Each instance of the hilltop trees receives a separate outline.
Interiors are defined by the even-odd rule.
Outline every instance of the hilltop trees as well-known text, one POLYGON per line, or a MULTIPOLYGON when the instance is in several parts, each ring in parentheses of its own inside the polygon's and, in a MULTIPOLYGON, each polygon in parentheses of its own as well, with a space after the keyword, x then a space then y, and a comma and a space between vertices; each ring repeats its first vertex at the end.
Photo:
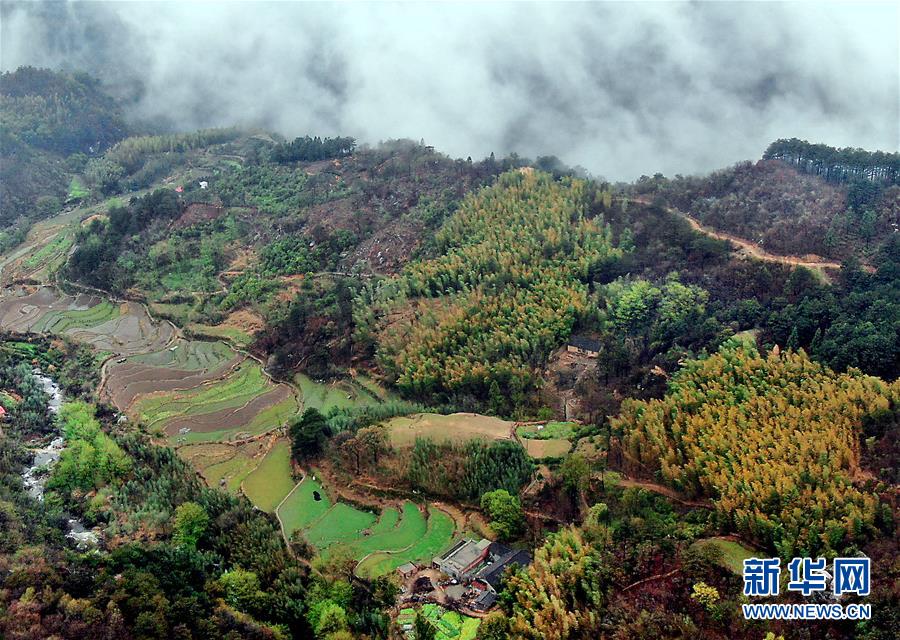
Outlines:
POLYGON ((292 422, 289 428, 293 457, 297 460, 304 460, 316 457, 322 451, 330 433, 326 419, 317 408, 311 407, 305 410, 303 414, 292 422))
POLYGON ((491 528, 502 540, 508 540, 516 538, 523 532, 525 525, 525 515, 519 499, 516 495, 512 495, 503 488, 485 493, 481 498, 481 506, 491 519, 491 528))
POLYGON ((356 147, 356 140, 351 137, 342 137, 328 138, 312 137, 308 136, 295 138, 292 142, 279 144, 272 149, 272 160, 279 163, 303 161, 314 161, 344 157, 353 153, 356 147))
POLYGON ((549 175, 528 170, 503 174, 495 185, 466 198, 438 233, 435 243, 442 256, 409 265, 399 280, 397 300, 419 298, 417 317, 384 329, 379 336, 377 359, 396 380, 398 387, 406 393, 445 397, 460 393, 486 402, 490 396, 496 413, 505 413, 522 404, 533 381, 530 369, 542 363, 549 352, 570 334, 577 315, 586 311, 587 289, 584 283, 595 264, 620 255, 611 245, 609 230, 599 221, 585 217, 586 183, 568 178, 555 182, 549 175))
POLYGON ((900 153, 871 152, 858 148, 837 148, 822 144, 814 144, 796 138, 775 140, 766 150, 763 157, 767 159, 777 159, 790 163, 806 173, 819 175, 832 182, 842 182, 860 178, 871 181, 893 184, 900 182, 900 153))
POLYGON ((721 523, 775 548, 783 556, 837 552, 866 539, 879 517, 878 498, 856 487, 853 481, 859 469, 861 422, 866 415, 885 409, 900 395, 900 388, 852 370, 840 376, 808 359, 804 352, 762 355, 745 346, 729 345, 705 360, 690 361, 671 379, 669 392, 661 400, 626 401, 612 427, 624 431, 622 443, 632 472, 658 474, 678 490, 713 496, 721 523))

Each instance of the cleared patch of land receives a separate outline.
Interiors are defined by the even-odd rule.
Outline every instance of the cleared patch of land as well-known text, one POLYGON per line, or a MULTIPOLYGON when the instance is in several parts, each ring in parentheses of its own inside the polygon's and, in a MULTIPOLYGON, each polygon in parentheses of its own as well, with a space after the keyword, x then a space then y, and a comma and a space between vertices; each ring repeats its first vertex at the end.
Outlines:
POLYGON ((327 512, 331 508, 331 503, 320 484, 309 475, 297 485, 278 508, 277 513, 286 535, 290 537, 294 531, 304 528, 327 512), (318 493, 318 500, 315 499, 318 493))
POLYGON ((531 457, 536 459, 562 457, 568 453, 572 446, 571 441, 564 439, 544 439, 540 440, 532 439, 524 439, 522 442, 525 447, 526 451, 531 457))
POLYGON ((294 379, 295 385, 301 390, 304 408, 315 408, 325 413, 332 408, 348 408, 378 404, 380 400, 365 389, 345 380, 326 382, 318 382, 304 374, 297 374, 294 379))
POLYGON ((454 521, 448 514, 435 507, 429 507, 429 513, 426 532, 417 542, 407 549, 396 553, 382 552, 374 553, 365 558, 357 567, 356 574, 365 577, 372 577, 388 574, 404 563, 412 561, 428 561, 449 546, 452 540, 455 529, 454 521))
POLYGON ((386 422, 392 445, 396 447, 412 446, 419 437, 429 438, 437 442, 444 441, 460 443, 475 439, 494 440, 511 438, 512 423, 494 417, 471 413, 458 413, 447 415, 423 413, 405 417, 397 417, 386 422))
POLYGON ((718 547, 722 553, 722 565, 736 575, 743 575, 743 561, 752 557, 768 557, 768 554, 763 554, 748 547, 737 541, 723 538, 710 538, 704 541, 700 541, 696 544, 704 544, 718 547))
POLYGON ((285 440, 279 440, 269 451, 253 472, 244 479, 242 486, 242 490, 255 506, 264 511, 273 513, 278 505, 292 489, 294 485, 291 473, 290 458, 291 454, 289 443, 285 440))

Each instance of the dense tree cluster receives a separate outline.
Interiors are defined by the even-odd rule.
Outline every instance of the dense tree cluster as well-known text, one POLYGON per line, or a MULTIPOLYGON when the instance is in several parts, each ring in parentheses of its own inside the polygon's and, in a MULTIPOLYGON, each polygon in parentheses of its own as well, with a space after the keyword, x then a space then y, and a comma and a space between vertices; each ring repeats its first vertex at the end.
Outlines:
POLYGON ((467 501, 477 501, 487 492, 502 489, 513 495, 517 495, 522 486, 530 479, 534 466, 524 449, 517 443, 509 441, 498 441, 488 444, 481 441, 471 441, 462 446, 449 443, 437 443, 429 439, 419 438, 415 443, 407 466, 406 477, 413 488, 435 495, 441 495, 467 501))
MULTIPOLYGON (((583 282, 595 265, 619 253, 611 245, 609 229, 585 216, 586 184, 566 177, 559 183, 546 174, 525 171, 503 174, 497 184, 465 199, 456 213, 445 224, 435 240, 441 256, 409 265, 398 286, 388 283, 382 287, 397 292, 399 302, 413 296, 421 300, 416 318, 389 326, 380 334, 378 360, 405 393, 423 395, 470 394, 483 400, 509 398, 514 405, 520 405, 531 382, 531 368, 542 364, 548 353, 570 334, 577 315, 586 311, 587 289, 583 282)), ((507 412, 511 406, 503 402, 499 409, 507 412)))
POLYGON ((94 414, 94 407, 82 401, 66 403, 60 408, 59 421, 67 445, 62 453, 47 487, 65 492, 70 492, 77 489, 86 492, 99 489, 111 482, 120 481, 130 471, 132 463, 116 442, 104 432, 94 414))
POLYGON ((299 137, 288 143, 282 143, 275 146, 272 150, 272 160, 279 163, 299 162, 305 162, 339 158, 347 156, 353 153, 356 147, 356 141, 351 137, 320 138, 319 136, 313 137, 307 136, 299 137))
POLYGON ((813 357, 836 371, 856 367, 868 373, 890 379, 900 371, 900 256, 900 237, 894 235, 879 254, 877 271, 872 274, 862 271, 857 264, 845 264, 839 281, 833 286, 824 286, 815 282, 799 283, 800 278, 792 278, 785 290, 785 296, 775 301, 771 315, 764 321, 764 342, 795 348, 802 347, 813 357))
POLYGON ((136 272, 135 265, 129 263, 129 256, 145 250, 146 238, 143 234, 152 226, 165 225, 182 213, 182 205, 174 192, 168 189, 159 189, 143 197, 132 199, 128 206, 117 206, 110 209, 107 220, 95 219, 88 225, 79 229, 78 244, 68 263, 68 274, 74 279, 112 291, 122 291, 131 285, 136 272))
POLYGON ((822 144, 815 144, 795 138, 777 140, 768 146, 763 156, 766 159, 777 159, 790 163, 804 172, 824 177, 828 182, 844 182, 858 177, 875 182, 882 182, 894 184, 900 183, 900 153, 872 152, 857 148, 837 148, 822 144))
POLYGON ((113 99, 103 92, 97 81, 83 74, 68 74, 30 67, 22 67, 15 71, 0 74, 0 192, 0 226, 9 225, 19 218, 34 220, 57 213, 64 198, 72 175, 80 172, 89 155, 97 155, 128 133, 118 106, 113 99), (42 205, 38 200, 50 197, 56 202, 55 206, 42 205))
POLYGON ((101 90, 98 81, 84 74, 71 75, 30 67, 21 67, 15 71, 0 74, 0 115, 5 129, 28 145, 66 156, 75 153, 98 153, 124 137, 127 129, 116 102, 101 90))
POLYGON ((186 133, 159 135, 133 136, 120 141, 107 151, 105 158, 109 161, 118 165, 128 174, 132 174, 138 171, 145 163, 149 156, 160 154, 176 154, 220 144, 232 141, 241 135, 241 130, 234 128, 209 129, 186 133))
POLYGON ((637 472, 656 473, 679 490, 713 497, 722 523, 775 548, 784 556, 834 553, 862 543, 879 522, 881 511, 877 497, 853 484, 859 470, 861 422, 866 415, 888 408, 900 388, 852 370, 840 376, 809 360, 803 352, 762 355, 743 346, 728 346, 710 358, 689 362, 672 378, 669 391, 662 400, 626 401, 612 426, 622 429, 627 468, 637 472))

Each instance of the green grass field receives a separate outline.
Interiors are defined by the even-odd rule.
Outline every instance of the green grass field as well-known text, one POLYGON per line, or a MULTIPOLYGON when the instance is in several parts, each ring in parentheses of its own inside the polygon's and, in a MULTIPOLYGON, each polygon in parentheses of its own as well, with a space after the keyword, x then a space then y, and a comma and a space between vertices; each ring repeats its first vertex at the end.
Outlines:
POLYGON ((143 398, 136 403, 134 409, 149 428, 162 424, 176 417, 211 413, 224 409, 239 408, 257 396, 272 390, 272 385, 256 362, 247 360, 243 363, 228 377, 213 384, 204 384, 186 391, 143 398))
POLYGON ((304 408, 316 408, 324 413, 333 407, 344 408, 360 407, 378 404, 379 400, 366 390, 346 381, 340 381, 332 383, 319 383, 304 374, 297 374, 294 379, 296 385, 300 388, 303 398, 304 408))
POLYGON ((268 407, 256 414, 250 422, 230 428, 207 432, 192 432, 172 437, 178 444, 186 444, 210 442, 226 442, 238 434, 245 434, 256 435, 271 430, 284 424, 293 416, 297 414, 298 406, 295 398, 290 396, 278 403, 268 407))
POLYGON ((345 503, 340 502, 333 505, 329 511, 311 525, 303 534, 309 543, 320 549, 324 549, 336 543, 350 543, 362 536, 362 531, 370 528, 375 524, 377 517, 374 513, 357 509, 345 503))
POLYGON ((571 422, 562 422, 552 421, 542 425, 526 425, 518 427, 516 432, 519 437, 525 439, 536 439, 540 440, 559 439, 567 439, 573 437, 576 424, 571 422))
POLYGON ((290 447, 287 441, 279 441, 267 454, 254 471, 244 479, 242 487, 244 493, 256 507, 264 511, 272 513, 285 496, 292 490, 294 483, 291 473, 290 458, 290 447))
POLYGON ((330 509, 331 504, 321 485, 310 476, 306 476, 292 491, 277 510, 277 514, 288 537, 296 530, 304 528, 325 514, 330 509), (318 492, 321 500, 315 501, 313 493, 318 492))
POLYGON ((178 348, 173 351, 169 349, 130 357, 129 362, 139 363, 151 366, 193 371, 202 370, 212 370, 224 364, 234 357, 235 353, 226 345, 220 342, 192 341, 178 343, 178 348))
POLYGON ((435 640, 475 640, 480 624, 480 619, 462 615, 456 612, 447 610, 436 604, 427 603, 422 606, 422 614, 432 625, 435 630, 435 640))
POLYGON ((47 313, 32 327, 31 331, 36 332, 62 333, 72 328, 87 328, 97 326, 120 316, 120 307, 106 300, 88 309, 83 310, 51 311, 47 313))
POLYGON ((90 192, 78 177, 73 177, 70 183, 67 197, 67 201, 86 198, 90 193, 90 192))
POLYGON ((403 512, 398 524, 395 509, 385 510, 377 525, 372 528, 369 536, 362 537, 349 543, 353 556, 359 561, 368 554, 383 551, 400 551, 413 545, 427 533, 427 522, 418 507, 413 502, 406 502, 403 506, 403 512), (390 520, 384 523, 386 517, 390 520), (394 515, 387 515, 392 511, 394 515), (389 526, 390 521, 394 524, 389 526))
POLYGON ((426 532, 418 541, 409 548, 397 553, 374 553, 361 562, 356 569, 358 576, 371 577, 388 574, 404 563, 412 561, 426 561, 443 551, 451 544, 455 529, 455 525, 451 517, 444 512, 434 507, 430 507, 426 532))
POLYGON ((743 560, 753 557, 768 557, 768 554, 762 554, 747 547, 738 542, 719 538, 711 538, 697 543, 700 544, 706 544, 718 547, 723 552, 722 562, 723 566, 737 575, 743 575, 743 560))

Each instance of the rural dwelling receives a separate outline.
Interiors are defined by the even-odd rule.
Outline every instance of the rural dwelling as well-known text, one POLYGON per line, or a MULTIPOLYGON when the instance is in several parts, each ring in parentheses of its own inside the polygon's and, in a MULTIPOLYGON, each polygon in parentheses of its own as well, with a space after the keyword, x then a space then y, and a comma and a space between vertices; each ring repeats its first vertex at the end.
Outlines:
POLYGON ((476 611, 485 612, 492 608, 496 602, 497 598, 496 594, 491 591, 483 591, 471 602, 471 608, 476 611))
POLYGON ((434 558, 433 563, 434 567, 455 579, 460 580, 466 578, 469 572, 485 560, 491 543, 485 539, 478 541, 464 539, 459 541, 442 555, 434 558))
POLYGON ((532 560, 531 556, 527 551, 514 549, 500 543, 495 542, 490 545, 487 557, 487 562, 472 577, 473 585, 477 588, 483 588, 487 591, 497 592, 500 587, 501 580, 506 569, 515 565, 523 567, 530 565, 532 560))
POLYGON ((570 353, 574 353, 592 358, 596 358, 599 356, 600 346, 599 341, 583 337, 579 337, 573 336, 569 341, 567 345, 567 351, 570 353))
POLYGON ((2 421, 6 419, 7 413, 6 409, 1 405, 0 406, 0 421, 2 421))
POLYGON ((407 562, 399 566, 397 570, 400 575, 403 579, 407 579, 416 572, 417 566, 411 562, 407 562))

